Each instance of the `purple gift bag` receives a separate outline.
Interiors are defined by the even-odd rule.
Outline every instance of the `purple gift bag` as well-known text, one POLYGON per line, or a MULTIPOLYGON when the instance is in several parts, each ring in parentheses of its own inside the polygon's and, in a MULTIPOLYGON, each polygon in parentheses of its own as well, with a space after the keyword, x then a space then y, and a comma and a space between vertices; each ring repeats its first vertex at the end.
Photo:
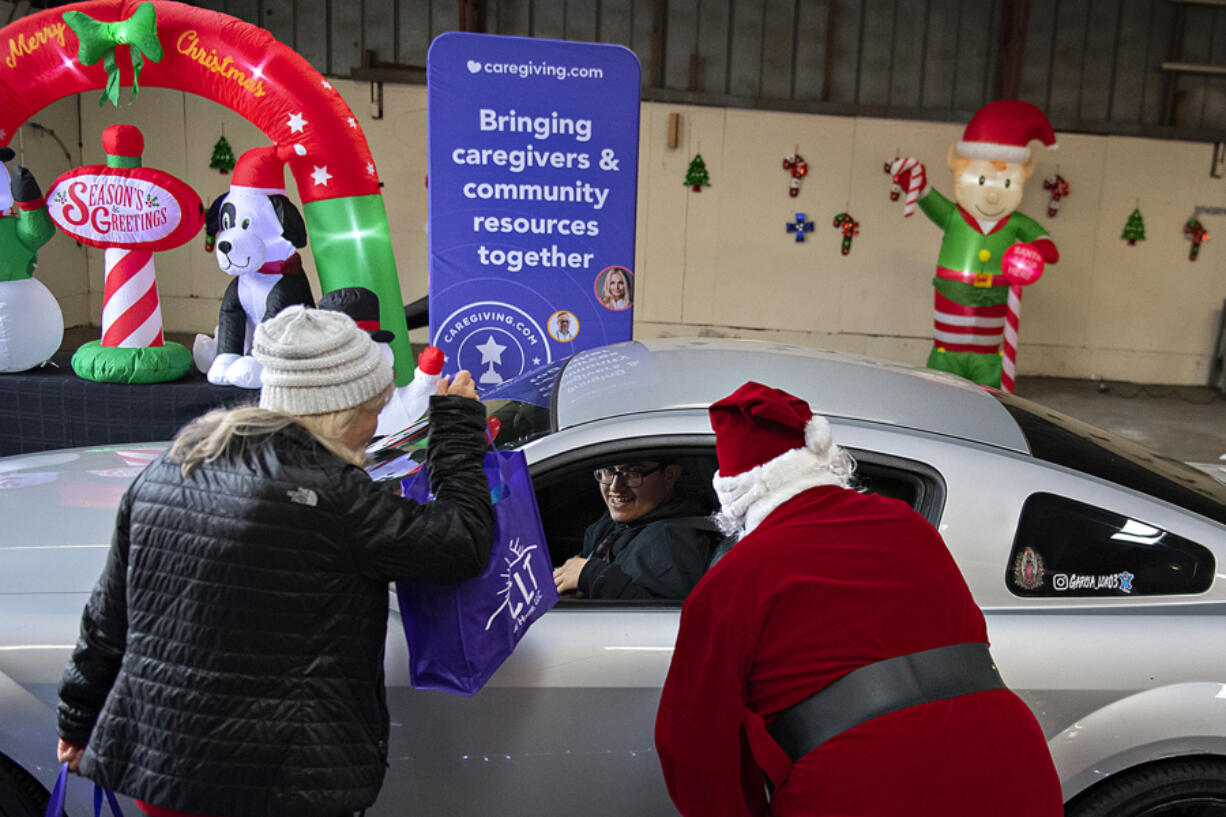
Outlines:
MULTIPOLYGON (((552 567, 527 463, 521 451, 490 451, 485 454, 483 466, 490 485, 495 521, 494 540, 488 566, 481 576, 451 587, 402 581, 396 583, 402 620, 409 648, 410 678, 413 687, 471 695, 478 691, 510 655, 531 624, 559 600, 552 576, 552 567)), ((424 467, 402 481, 403 496, 422 502, 430 500, 427 471, 424 467)))

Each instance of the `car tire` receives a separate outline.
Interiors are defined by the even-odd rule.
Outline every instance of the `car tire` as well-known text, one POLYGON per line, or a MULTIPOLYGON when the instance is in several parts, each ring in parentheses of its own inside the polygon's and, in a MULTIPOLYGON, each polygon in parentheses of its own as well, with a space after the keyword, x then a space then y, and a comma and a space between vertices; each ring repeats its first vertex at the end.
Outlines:
POLYGON ((1121 773, 1108 779, 1071 803, 1066 810, 1066 817, 1226 817, 1226 761, 1207 758, 1198 758, 1159 762, 1130 772, 1121 773))
POLYGON ((37 780, 7 758, 0 756, 0 817, 43 817, 47 809, 50 794, 37 780))

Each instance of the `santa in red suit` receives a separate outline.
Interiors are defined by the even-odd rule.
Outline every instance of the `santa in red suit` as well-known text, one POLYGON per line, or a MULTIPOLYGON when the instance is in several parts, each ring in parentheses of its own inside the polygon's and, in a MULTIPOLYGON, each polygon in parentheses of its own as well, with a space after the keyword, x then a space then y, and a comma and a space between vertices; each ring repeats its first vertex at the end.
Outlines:
POLYGON ((1059 782, 1041 728, 1025 704, 1004 686, 988 652, 985 622, 939 533, 905 503, 849 489, 854 463, 832 441, 828 422, 793 395, 752 382, 710 407, 720 469, 714 481, 721 503, 719 522, 738 541, 698 584, 684 605, 676 648, 664 689, 656 726, 656 741, 670 795, 683 816, 786 815, 1061 817, 1063 809, 1059 782))

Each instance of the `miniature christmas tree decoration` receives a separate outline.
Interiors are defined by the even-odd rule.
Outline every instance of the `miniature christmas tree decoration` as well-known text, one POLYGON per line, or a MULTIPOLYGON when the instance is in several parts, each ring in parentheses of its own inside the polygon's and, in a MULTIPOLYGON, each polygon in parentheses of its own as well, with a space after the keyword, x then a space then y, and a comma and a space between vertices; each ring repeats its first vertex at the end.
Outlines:
POLYGON ((213 148, 212 156, 209 164, 210 168, 216 169, 222 174, 228 174, 234 167, 236 163, 236 158, 233 152, 231 145, 223 134, 213 148))
POLYGON ((696 154, 689 165, 684 183, 692 188, 694 192, 701 192, 702 186, 710 186, 709 175, 703 159, 700 154, 696 154))
POLYGON ((1127 240, 1130 246, 1134 246, 1138 240, 1145 240, 1145 228, 1141 212, 1138 207, 1131 212, 1120 238, 1127 240))

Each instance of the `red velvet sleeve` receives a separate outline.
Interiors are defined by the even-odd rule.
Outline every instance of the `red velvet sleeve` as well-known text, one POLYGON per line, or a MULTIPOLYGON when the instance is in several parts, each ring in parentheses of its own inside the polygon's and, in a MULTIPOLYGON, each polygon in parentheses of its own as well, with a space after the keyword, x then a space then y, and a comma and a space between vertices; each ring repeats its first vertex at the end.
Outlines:
POLYGON ((669 793, 680 814, 686 817, 750 816, 766 814, 761 773, 753 762, 741 726, 746 709, 744 684, 746 643, 741 629, 703 599, 692 594, 683 609, 677 644, 663 691, 656 723, 655 739, 669 793))

